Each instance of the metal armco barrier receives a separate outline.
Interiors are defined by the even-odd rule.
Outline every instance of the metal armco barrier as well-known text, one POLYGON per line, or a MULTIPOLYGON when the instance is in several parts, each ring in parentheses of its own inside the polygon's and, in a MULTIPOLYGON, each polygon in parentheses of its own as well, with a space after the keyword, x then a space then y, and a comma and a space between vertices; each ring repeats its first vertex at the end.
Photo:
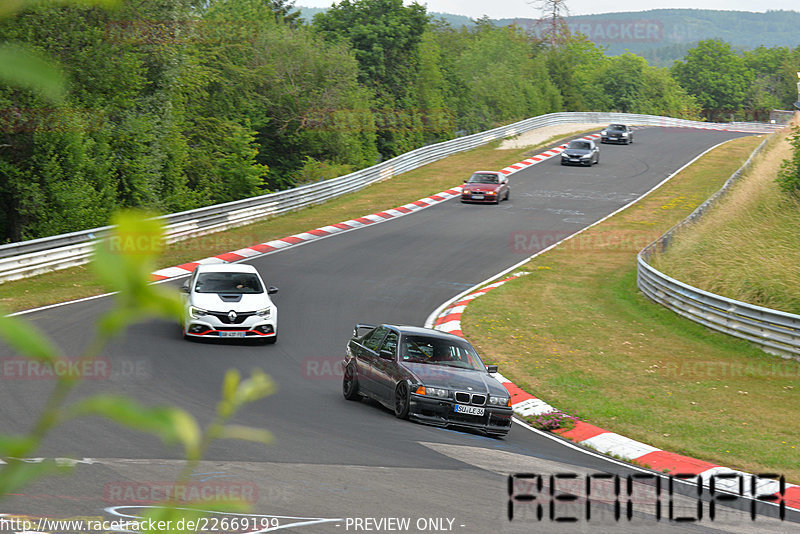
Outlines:
POLYGON ((733 174, 720 190, 707 200, 685 219, 639 253, 637 259, 637 284, 641 291, 651 299, 684 317, 710 328, 757 344, 766 352, 800 361, 800 316, 738 301, 704 291, 672 278, 657 270, 648 263, 654 253, 665 250, 678 230, 703 216, 707 209, 720 199, 750 166, 754 158, 765 147, 766 139, 751 155, 742 167, 733 174))
MULTIPOLYGON (((166 241, 170 243, 247 224, 323 202, 460 152, 472 149, 498 139, 506 138, 538 128, 561 124, 622 122, 641 125, 701 128, 765 133, 775 130, 775 125, 756 123, 707 123, 647 115, 611 113, 579 113, 563 112, 534 117, 513 124, 420 148, 362 170, 340 177, 274 193, 159 217, 166 225, 166 241)), ((0 283, 41 273, 87 263, 90 259, 94 242, 108 234, 110 226, 0 246, 0 283)))

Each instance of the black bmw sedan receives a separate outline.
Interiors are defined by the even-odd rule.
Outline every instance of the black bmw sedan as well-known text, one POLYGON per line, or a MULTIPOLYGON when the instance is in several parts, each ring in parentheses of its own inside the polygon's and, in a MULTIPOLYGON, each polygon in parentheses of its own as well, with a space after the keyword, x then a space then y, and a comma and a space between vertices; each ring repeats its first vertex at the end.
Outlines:
POLYGON ((448 427, 463 427, 477 430, 492 436, 503 436, 510 430, 512 413, 509 392, 489 372, 497 372, 497 366, 485 366, 473 347, 462 338, 435 330, 408 326, 358 324, 354 329, 354 335, 348 343, 344 360, 343 393, 347 400, 358 400, 365 396, 374 399, 393 411, 398 418, 408 418, 423 423, 448 427))

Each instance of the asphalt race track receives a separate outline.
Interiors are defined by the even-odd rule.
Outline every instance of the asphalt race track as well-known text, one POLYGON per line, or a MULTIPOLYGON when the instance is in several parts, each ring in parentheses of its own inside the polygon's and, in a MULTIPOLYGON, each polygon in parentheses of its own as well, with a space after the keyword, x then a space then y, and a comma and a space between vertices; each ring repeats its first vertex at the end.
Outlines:
MULTIPOLYGON (((507 438, 500 440, 401 421, 371 401, 349 402, 342 398, 339 362, 355 322, 422 324, 430 312, 447 299, 538 251, 531 243, 548 244, 586 226, 635 199, 710 146, 743 134, 676 128, 646 128, 636 132, 636 142, 629 146, 601 145, 601 164, 590 168, 560 166, 558 156, 514 174, 511 179, 511 200, 498 205, 464 205, 455 199, 404 217, 251 260, 267 283, 281 288, 274 300, 279 310, 279 341, 273 346, 185 342, 177 325, 157 320, 134 326, 103 353, 113 370, 110 376, 82 383, 75 397, 105 391, 129 395, 146 404, 173 404, 188 410, 204 423, 212 420, 224 372, 233 366, 246 374, 257 366, 271 375, 279 385, 279 392, 242 410, 235 422, 269 429, 276 437, 269 447, 234 440, 214 443, 196 478, 198 486, 239 493, 253 502, 253 513, 263 515, 292 532, 577 532, 602 531, 627 532, 780 532, 797 528, 798 514, 788 513, 786 523, 765 516, 776 513, 775 507, 759 505, 757 521, 749 519, 749 500, 718 507, 714 522, 669 522, 666 493, 660 522, 651 504, 634 505, 633 518, 615 521, 611 487, 592 495, 591 519, 586 521, 583 501, 557 510, 557 516, 580 515, 578 523, 550 521, 546 505, 541 523, 535 518, 536 502, 516 502, 514 521, 508 521, 508 473, 576 473, 581 479, 590 473, 643 473, 515 424, 507 438), (410 528, 402 530, 366 519, 409 518, 410 528)), ((148 505, 147 491, 177 475, 182 452, 153 438, 95 418, 72 422, 50 436, 39 456, 82 459, 70 477, 47 478, 0 503, 0 513, 114 519, 106 507, 148 505)), ((88 342, 93 324, 112 301, 107 297, 33 313, 27 316, 50 334, 67 355, 79 355, 88 342)), ((6 377, 0 383, 0 423, 5 433, 26 432, 53 385, 49 380, 17 380, 6 377)), ((696 515, 695 489, 678 484, 673 500, 675 517, 696 515)), ((652 482, 642 478, 636 488, 652 492, 652 482)), ((8 348, 0 345, 0 359, 14 356, 8 348)), ((134 515, 141 509, 125 508, 124 513, 134 515)), ((453 186, 465 177, 453 176, 453 186)))

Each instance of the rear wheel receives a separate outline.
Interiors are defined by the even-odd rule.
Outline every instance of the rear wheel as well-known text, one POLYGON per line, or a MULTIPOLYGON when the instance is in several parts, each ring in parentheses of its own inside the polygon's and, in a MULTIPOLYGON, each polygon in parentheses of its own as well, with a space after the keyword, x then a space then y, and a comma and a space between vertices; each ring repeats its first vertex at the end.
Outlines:
POLYGON ((354 364, 350 363, 346 367, 344 371, 343 382, 343 394, 346 400, 358 400, 362 397, 358 392, 358 382, 357 373, 354 364))
POLYGON ((395 397, 394 408, 395 416, 401 419, 407 419, 409 412, 409 390, 408 386, 405 382, 401 382, 397 387, 395 393, 395 397))

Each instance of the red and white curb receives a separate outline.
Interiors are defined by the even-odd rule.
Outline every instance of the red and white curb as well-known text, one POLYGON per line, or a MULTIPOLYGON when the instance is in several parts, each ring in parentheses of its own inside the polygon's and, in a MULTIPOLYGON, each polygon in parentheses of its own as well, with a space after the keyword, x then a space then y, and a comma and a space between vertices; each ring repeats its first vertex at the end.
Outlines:
POLYGON ((344 232, 361 228, 404 216, 459 196, 462 188, 459 186, 396 208, 368 215, 336 224, 318 228, 279 239, 257 244, 252 246, 172 267, 161 269, 152 273, 153 279, 158 281, 185 275, 191 273, 199 264, 231 263, 274 252, 344 232))
MULTIPOLYGON (((714 481, 716 489, 745 496, 760 498, 769 497, 789 508, 800 509, 800 486, 789 484, 781 485, 780 481, 769 478, 762 478, 704 461, 665 451, 578 420, 573 429, 556 431, 561 436, 605 454, 647 466, 653 470, 683 478, 702 478, 704 485, 709 486, 712 475, 716 477, 714 481)), ((464 295, 443 309, 434 320, 433 328, 463 337, 461 318, 466 308, 473 300, 510 281, 529 273, 519 272, 464 295)), ((513 411, 520 416, 534 416, 556 411, 554 407, 524 390, 497 372, 495 376, 510 393, 513 411)))
MULTIPOLYGON (((460 196, 462 187, 458 186, 399 207, 371 214, 365 216, 278 239, 176 266, 160 269, 152 273, 152 280, 161 281, 190 274, 199 264, 231 263, 267 254, 337 234, 398 218, 460 196)), ((553 157, 561 153, 567 145, 563 144, 533 157, 504 168, 500 172, 509 175, 530 166, 553 157)), ((600 137, 600 134, 591 134, 580 139, 592 140, 600 137)))

